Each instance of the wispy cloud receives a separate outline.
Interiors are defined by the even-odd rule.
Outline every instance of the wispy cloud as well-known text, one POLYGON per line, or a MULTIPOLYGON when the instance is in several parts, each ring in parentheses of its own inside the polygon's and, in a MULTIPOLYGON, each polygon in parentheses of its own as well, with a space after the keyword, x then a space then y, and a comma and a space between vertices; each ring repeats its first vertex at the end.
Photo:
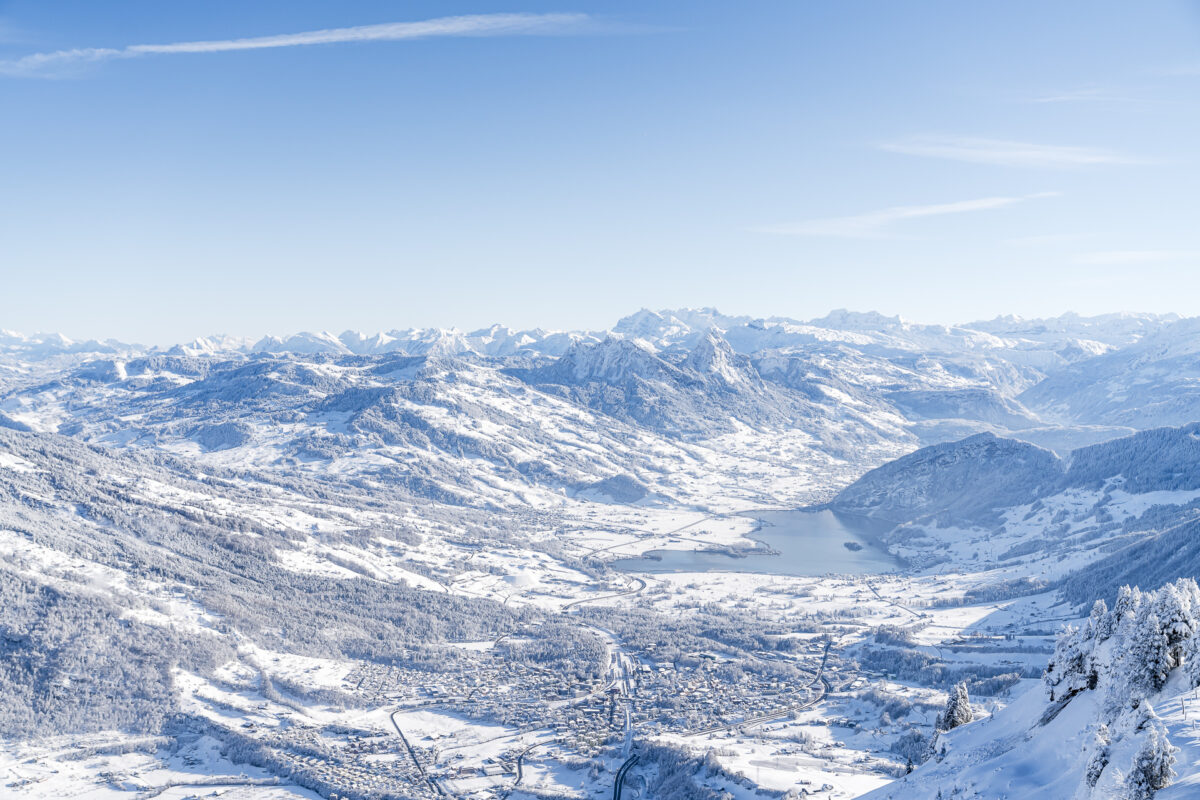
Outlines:
POLYGON ((1169 263, 1192 262, 1200 262, 1200 250, 1125 250, 1121 251, 1101 251, 1085 253, 1075 256, 1074 261, 1079 264, 1094 265, 1123 265, 1169 263))
POLYGON ((755 232, 795 236, 852 238, 877 238, 883 236, 889 227, 905 220, 999 209, 1034 199, 1056 196, 1056 192, 1045 192, 1021 196, 991 197, 941 204, 918 206, 899 206, 858 215, 807 220, 798 222, 756 227, 755 232))
POLYGON ((884 143, 878 147, 889 152, 974 163, 1008 166, 1048 168, 1072 168, 1101 165, 1149 163, 1145 160, 1107 149, 1039 144, 1024 142, 983 138, 927 136, 884 143))
POLYGON ((53 76, 66 69, 89 63, 157 55, 209 53, 328 44, 410 40, 435 37, 486 37, 536 35, 560 35, 583 32, 594 29, 593 20, 589 15, 577 13, 528 14, 527 13, 471 15, 438 18, 422 21, 386 23, 247 38, 155 44, 138 44, 117 48, 84 48, 35 53, 14 60, 0 61, 0 74, 11 76, 53 76))

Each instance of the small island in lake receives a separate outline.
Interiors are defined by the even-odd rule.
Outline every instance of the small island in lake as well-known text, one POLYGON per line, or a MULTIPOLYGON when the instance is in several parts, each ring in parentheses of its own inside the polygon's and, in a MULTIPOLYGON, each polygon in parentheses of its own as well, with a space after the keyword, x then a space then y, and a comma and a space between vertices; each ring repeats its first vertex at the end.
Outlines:
POLYGON ((860 551, 864 549, 863 545, 857 542, 851 541, 847 541, 842 544, 848 549, 855 552, 860 551))

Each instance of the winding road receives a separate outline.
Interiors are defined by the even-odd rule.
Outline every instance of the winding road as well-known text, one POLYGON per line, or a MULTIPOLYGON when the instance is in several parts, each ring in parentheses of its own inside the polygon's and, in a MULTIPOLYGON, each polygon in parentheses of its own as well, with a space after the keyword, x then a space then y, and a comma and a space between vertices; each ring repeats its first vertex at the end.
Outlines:
POLYGON ((514 782, 499 796, 499 800, 505 800, 516 789, 523 779, 523 763, 526 756, 532 751, 537 748, 545 746, 545 743, 536 743, 527 747, 517 755, 516 762, 516 776, 514 782))
POLYGON ((585 598, 573 601, 564 605, 561 610, 565 613, 569 609, 586 603, 597 602, 610 599, 635 595, 645 590, 647 584, 645 580, 639 577, 634 577, 633 580, 639 584, 637 588, 622 592, 590 598, 585 598))
POLYGON ((635 754, 627 759, 621 766, 618 771, 616 776, 613 796, 614 800, 621 800, 623 785, 628 772, 639 761, 639 755, 635 754))

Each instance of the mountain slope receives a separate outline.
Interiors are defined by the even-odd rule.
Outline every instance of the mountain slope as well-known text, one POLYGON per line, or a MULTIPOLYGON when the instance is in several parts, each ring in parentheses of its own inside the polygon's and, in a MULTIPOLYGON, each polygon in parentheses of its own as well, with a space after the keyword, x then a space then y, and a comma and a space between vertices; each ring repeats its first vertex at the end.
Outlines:
POLYGON ((972 520, 994 514, 995 510, 1031 501, 1059 483, 1064 473, 1064 465, 1054 454, 1027 443, 999 438, 991 434, 979 434, 961 441, 928 447, 871 471, 838 494, 829 505, 838 511, 900 522, 932 517, 960 520, 972 520))
POLYGON ((1194 797, 1200 782, 1200 738, 1189 717, 1195 688, 1200 685, 1200 633, 1196 615, 1200 607, 1200 591, 1193 580, 1185 578, 1154 593, 1128 592, 1111 612, 1100 603, 1081 629, 1069 628, 1060 634, 1043 685, 1035 685, 1003 710, 940 735, 932 747, 933 758, 905 778, 865 796, 871 800, 946 797, 979 798, 1030 797, 1129 800, 1155 797, 1159 800, 1194 797))
POLYGON ((1028 389, 1019 396, 1021 402, 1047 417, 1063 422, 1118 425, 1145 428, 1189 423, 1200 419, 1200 324, 1193 318, 1170 324, 1126 347, 1079 362, 1028 389))

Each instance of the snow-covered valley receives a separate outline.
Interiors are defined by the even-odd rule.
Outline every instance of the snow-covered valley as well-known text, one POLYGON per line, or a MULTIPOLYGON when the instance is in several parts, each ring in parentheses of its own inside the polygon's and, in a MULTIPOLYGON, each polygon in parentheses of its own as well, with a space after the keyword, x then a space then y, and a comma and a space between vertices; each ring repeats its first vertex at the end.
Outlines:
MULTIPOLYGON (((0 343, 0 786, 11 797, 513 798, 931 797, 1023 797, 1124 797, 1147 726, 1177 749, 1167 797, 1183 797, 1200 778, 1184 647, 1144 699, 1156 712, 1103 709, 1116 666, 1048 718, 1045 672, 1064 624, 1087 625, 1094 600, 1114 603, 1123 584, 1146 591, 1196 574, 1200 559, 1200 401, 1188 384, 1199 358, 1194 320, 1148 315, 997 320, 946 327, 841 311, 813 321, 727 316, 703 309, 636 313, 605 331, 422 330, 268 337, 254 343, 215 336, 167 349, 2 333, 0 343), (719 559, 767 559, 761 518, 806 507, 874 522, 867 541, 838 541, 833 549, 878 548, 898 565, 845 572, 721 570, 719 559), (717 565, 705 571, 630 568, 630 559, 657 551, 712 551, 717 565), (1107 725, 1113 768, 1086 780, 1101 722, 1107 725), (939 732, 959 685, 973 721, 939 732)), ((1109 636, 1093 661, 1115 665, 1109 636)))

